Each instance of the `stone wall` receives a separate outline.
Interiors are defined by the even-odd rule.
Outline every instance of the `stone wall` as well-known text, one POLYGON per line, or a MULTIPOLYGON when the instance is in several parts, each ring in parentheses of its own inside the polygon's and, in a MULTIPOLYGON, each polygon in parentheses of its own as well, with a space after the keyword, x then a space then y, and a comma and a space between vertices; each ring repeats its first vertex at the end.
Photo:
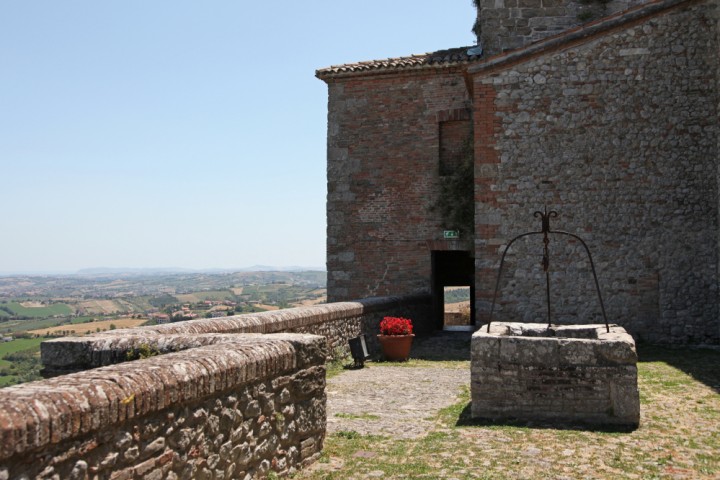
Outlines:
POLYGON ((375 334, 379 333, 379 324, 384 316, 402 316, 413 320, 417 331, 423 332, 423 325, 430 325, 430 300, 428 296, 415 296, 366 298, 355 302, 345 302, 226 317, 188 321, 152 326, 110 331, 83 337, 68 337, 46 341, 41 344, 41 353, 45 376, 50 376, 89 369, 123 362, 142 353, 162 354, 229 342, 252 344, 270 333, 304 333, 321 335, 325 338, 328 357, 341 356, 349 353, 348 340, 366 332, 371 347, 376 347, 375 334))
MULTIPOLYGON (((502 248, 515 235, 541 227, 531 213, 547 204, 561 213, 551 226, 583 236, 594 254, 610 322, 622 324, 630 333, 648 341, 670 343, 720 343, 718 316, 718 158, 717 21, 716 2, 665 2, 655 2, 656 11, 633 17, 617 17, 599 26, 592 35, 581 34, 543 43, 470 68, 474 81, 476 152, 476 214, 477 310, 487 314, 502 248)), ((560 322, 595 323, 601 318, 585 255, 579 244, 551 238, 551 275, 554 315, 560 322)), ((538 239, 513 246, 497 319, 509 321, 543 321, 546 314, 544 274, 539 266, 542 244, 538 239)))
POLYGON ((261 478, 272 472, 287 474, 316 458, 322 447, 326 423, 325 400, 325 341, 319 336, 281 334, 261 336, 251 344, 245 342, 217 344, 101 368, 3 389, 0 399, 0 478, 79 479, 180 479, 261 478))
POLYGON ((112 331, 91 336, 51 340, 41 343, 42 359, 48 373, 55 378, 3 389, 0 399, 0 480, 12 478, 83 479, 263 478, 273 472, 283 476, 314 460, 321 450, 325 431, 325 361, 334 354, 343 355, 349 338, 366 332, 372 348, 381 318, 390 315, 421 319, 429 314, 429 299, 424 296, 371 298, 350 302, 112 331), (312 332, 322 336, 287 332, 312 332))
MULTIPOLYGON (((328 301, 337 301, 381 295, 402 295, 415 292, 430 292, 431 249, 457 249, 456 242, 443 241, 443 226, 439 213, 432 208, 437 202, 440 178, 440 162, 441 124, 446 124, 446 143, 456 140, 456 132, 468 131, 450 122, 470 121, 469 94, 460 68, 440 67, 434 70, 383 75, 373 74, 325 78, 329 85, 327 239, 328 301)), ((457 151, 454 146, 444 145, 444 152, 457 151)))
POLYGON ((473 335, 471 350, 471 373, 472 417, 504 421, 510 420, 617 425, 637 428, 640 418, 640 404, 637 383, 637 355, 633 339, 620 327, 613 325, 608 333, 605 325, 566 326, 548 329, 546 324, 493 323, 489 332, 484 325, 473 335))
POLYGON ((599 18, 627 9, 635 5, 645 3, 645 0, 579 1, 570 0, 479 0, 477 23, 481 31, 480 40, 487 55, 493 55, 525 46, 531 43, 599 18))

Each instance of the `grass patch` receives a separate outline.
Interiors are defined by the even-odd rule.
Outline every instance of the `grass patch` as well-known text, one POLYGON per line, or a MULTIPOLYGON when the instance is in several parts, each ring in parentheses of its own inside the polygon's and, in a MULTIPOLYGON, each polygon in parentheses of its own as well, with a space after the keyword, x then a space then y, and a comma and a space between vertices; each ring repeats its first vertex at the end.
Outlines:
POLYGON ((336 413, 335 417, 348 419, 371 420, 379 420, 380 418, 379 416, 365 413, 361 414, 336 413))
POLYGON ((374 365, 391 366, 405 368, 432 367, 458 369, 469 369, 470 365, 470 361, 458 360, 440 361, 414 358, 410 357, 407 361, 401 362, 392 362, 381 359, 375 360, 369 363, 365 363, 366 367, 370 368, 374 365))

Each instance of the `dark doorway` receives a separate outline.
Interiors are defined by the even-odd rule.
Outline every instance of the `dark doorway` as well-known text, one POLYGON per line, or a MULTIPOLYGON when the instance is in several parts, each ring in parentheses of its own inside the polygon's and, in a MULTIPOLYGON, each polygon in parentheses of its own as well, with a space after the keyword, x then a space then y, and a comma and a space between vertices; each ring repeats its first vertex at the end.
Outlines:
POLYGON ((443 329, 450 331, 464 331, 473 330, 472 325, 471 305, 472 303, 470 290, 470 286, 446 286, 444 289, 444 324, 443 329))
MULTIPOLYGON (((446 328, 445 313, 445 307, 446 287, 466 287, 470 303, 470 312, 469 319, 463 320, 467 328, 474 328, 475 322, 475 290, 474 259, 470 252, 464 251, 432 251, 432 298, 434 326, 437 331, 446 328)), ((448 296, 453 295, 453 289, 447 289, 448 296)))

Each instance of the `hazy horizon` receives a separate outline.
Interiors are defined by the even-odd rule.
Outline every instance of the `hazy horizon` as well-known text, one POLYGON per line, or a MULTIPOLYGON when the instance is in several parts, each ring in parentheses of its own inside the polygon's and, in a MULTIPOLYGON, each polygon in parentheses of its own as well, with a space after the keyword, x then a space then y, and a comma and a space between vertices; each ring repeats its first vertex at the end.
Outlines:
POLYGON ((212 274, 217 273, 250 272, 274 271, 281 272, 322 271, 326 271, 326 266, 314 266, 310 265, 306 266, 296 265, 285 266, 281 265, 254 265, 246 267, 219 267, 197 268, 171 267, 104 267, 106 266, 81 268, 76 270, 54 270, 22 271, 0 270, 0 276, 6 277, 11 276, 53 276, 58 275, 129 274, 167 274, 200 273, 212 274))
POLYGON ((0 192, 4 223, 0 235, 0 272, 64 272, 107 265, 117 268, 224 268, 228 265, 325 265, 325 236, 327 85, 314 77, 314 70, 336 64, 401 56, 473 44, 472 24, 476 15, 471 0, 448 2, 397 0, 244 3, 223 0, 206 4, 184 0, 104 2, 81 0, 73 2, 5 2, 0 5, 0 59, 4 69, 0 84, 0 166, 3 176, 0 192))

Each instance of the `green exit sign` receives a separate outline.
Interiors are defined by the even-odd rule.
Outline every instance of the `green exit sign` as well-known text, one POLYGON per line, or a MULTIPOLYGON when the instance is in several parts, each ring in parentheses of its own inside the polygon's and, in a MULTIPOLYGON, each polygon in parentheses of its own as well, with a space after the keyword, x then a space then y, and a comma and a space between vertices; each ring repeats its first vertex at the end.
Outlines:
POLYGON ((459 231, 457 230, 446 230, 443 232, 445 240, 446 239, 458 239, 459 237, 459 231))

